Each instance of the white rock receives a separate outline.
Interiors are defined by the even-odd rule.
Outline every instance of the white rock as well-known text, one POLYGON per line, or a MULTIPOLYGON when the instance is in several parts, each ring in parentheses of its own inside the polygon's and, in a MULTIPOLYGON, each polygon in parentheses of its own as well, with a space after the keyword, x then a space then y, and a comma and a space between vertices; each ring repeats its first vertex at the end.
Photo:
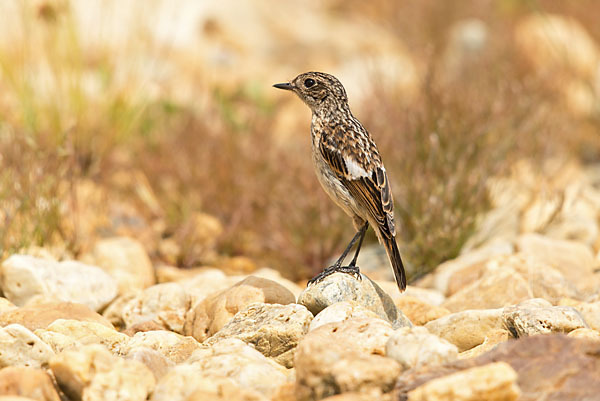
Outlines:
POLYGON ((412 328, 402 328, 398 330, 391 336, 386 345, 386 356, 399 362, 404 369, 415 368, 421 368, 425 366, 440 365, 457 359, 458 355, 458 350, 456 346, 445 340, 431 333, 424 327, 414 327, 412 328))
POLYGON ((333 304, 327 307, 317 314, 310 324, 309 331, 311 331, 319 327, 329 323, 342 322, 352 318, 380 318, 377 314, 354 301, 341 301, 333 304))
POLYGON ((185 316, 191 305, 191 299, 182 286, 176 283, 165 283, 152 286, 146 289, 131 300, 123 307, 122 318, 128 327, 140 323, 153 320, 169 329, 178 333, 182 333, 185 316))
POLYGON ((114 279, 100 268, 73 261, 55 262, 24 255, 13 255, 2 263, 0 270, 0 286, 5 296, 12 302, 18 306, 22 306, 35 296, 42 295, 48 298, 79 303, 83 304, 96 311, 101 309, 117 296, 117 285, 114 279))
POLYGON ((26 328, 18 324, 11 324, 0 329, 0 367, 13 366, 25 366, 38 368, 47 363, 54 354, 53 350, 38 337, 26 328))

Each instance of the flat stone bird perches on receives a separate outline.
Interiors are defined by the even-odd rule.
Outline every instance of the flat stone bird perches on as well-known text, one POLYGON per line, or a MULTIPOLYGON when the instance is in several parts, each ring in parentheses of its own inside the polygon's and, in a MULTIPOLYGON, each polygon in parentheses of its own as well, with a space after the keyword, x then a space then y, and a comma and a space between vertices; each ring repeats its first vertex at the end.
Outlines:
POLYGON ((345 89, 337 78, 329 74, 318 72, 307 72, 298 76, 288 83, 275 84, 274 87, 294 92, 312 111, 311 135, 312 139, 312 156, 317 176, 323 188, 335 203, 345 211, 352 219, 357 232, 338 260, 332 265, 309 281, 309 283, 317 282, 336 271, 359 275, 359 269, 356 265, 362 242, 369 225, 372 226, 380 242, 384 245, 395 275, 397 284, 401 291, 406 288, 406 280, 404 268, 395 238, 395 231, 392 194, 387 174, 376 146, 368 132, 351 113, 345 89), (354 256, 349 265, 342 266, 344 259, 358 240, 358 244, 354 256))

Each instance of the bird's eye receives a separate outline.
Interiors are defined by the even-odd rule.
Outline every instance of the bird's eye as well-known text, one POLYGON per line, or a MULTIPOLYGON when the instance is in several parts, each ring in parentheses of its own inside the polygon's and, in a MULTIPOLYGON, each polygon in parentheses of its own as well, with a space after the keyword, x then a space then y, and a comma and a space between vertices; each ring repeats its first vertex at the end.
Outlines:
POLYGON ((304 83, 305 87, 309 88, 315 85, 316 83, 314 79, 310 78, 309 78, 304 81, 304 83))

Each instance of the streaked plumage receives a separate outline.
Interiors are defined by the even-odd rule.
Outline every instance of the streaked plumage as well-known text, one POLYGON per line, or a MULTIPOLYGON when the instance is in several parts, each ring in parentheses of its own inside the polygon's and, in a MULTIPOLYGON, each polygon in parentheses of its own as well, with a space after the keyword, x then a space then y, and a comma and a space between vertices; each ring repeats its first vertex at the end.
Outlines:
MULTIPOLYGON (((317 72, 309 72, 298 76, 289 83, 274 85, 281 89, 293 90, 312 110, 312 122, 311 126, 313 162, 319 181, 332 200, 351 217, 357 230, 361 229, 367 222, 373 227, 379 240, 385 247, 392 266, 398 286, 402 291, 406 286, 405 272, 395 239, 396 232, 394 221, 392 196, 388 177, 377 148, 369 133, 351 113, 346 93, 341 83, 333 75, 317 72)), ((355 263, 360 244, 352 263, 355 263)))

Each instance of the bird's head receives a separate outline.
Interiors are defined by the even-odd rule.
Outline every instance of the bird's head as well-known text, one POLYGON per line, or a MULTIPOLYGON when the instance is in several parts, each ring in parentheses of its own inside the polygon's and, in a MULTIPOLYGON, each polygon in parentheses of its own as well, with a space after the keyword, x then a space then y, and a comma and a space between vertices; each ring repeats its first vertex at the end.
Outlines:
POLYGON ((342 107, 348 104, 347 96, 344 88, 337 78, 332 75, 320 72, 308 72, 299 75, 289 82, 272 85, 276 88, 293 91, 310 107, 313 112, 324 108, 333 107, 342 107))

